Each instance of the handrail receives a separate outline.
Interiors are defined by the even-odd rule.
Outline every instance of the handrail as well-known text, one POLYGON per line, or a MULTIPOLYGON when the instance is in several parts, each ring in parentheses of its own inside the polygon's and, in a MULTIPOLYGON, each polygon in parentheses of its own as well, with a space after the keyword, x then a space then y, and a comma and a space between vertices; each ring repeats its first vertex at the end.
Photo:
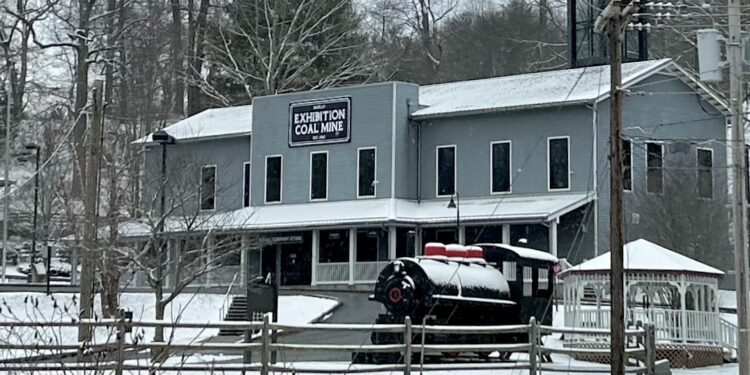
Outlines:
POLYGON ((219 312, 223 320, 226 315, 226 313, 231 306, 231 302, 228 307, 227 305, 227 301, 234 286, 236 280, 239 274, 239 272, 235 272, 233 278, 228 287, 221 307, 219 312))

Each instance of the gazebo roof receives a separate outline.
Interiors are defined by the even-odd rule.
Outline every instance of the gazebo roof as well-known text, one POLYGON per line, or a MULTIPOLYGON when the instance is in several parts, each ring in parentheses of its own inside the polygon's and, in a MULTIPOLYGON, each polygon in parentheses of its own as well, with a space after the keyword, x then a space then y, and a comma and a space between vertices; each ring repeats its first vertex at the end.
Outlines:
MULTIPOLYGON (((624 245, 624 267, 626 271, 638 271, 652 273, 662 272, 704 274, 719 277, 725 275, 722 271, 643 239, 639 239, 624 245)), ((569 275, 579 273, 609 273, 611 269, 611 256, 608 252, 590 260, 568 269, 561 274, 563 278, 569 275)))

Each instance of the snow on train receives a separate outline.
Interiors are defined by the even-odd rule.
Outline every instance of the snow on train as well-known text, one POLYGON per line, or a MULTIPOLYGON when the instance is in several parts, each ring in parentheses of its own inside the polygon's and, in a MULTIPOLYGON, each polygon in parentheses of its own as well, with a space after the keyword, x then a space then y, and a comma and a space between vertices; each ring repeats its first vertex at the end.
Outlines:
MULTIPOLYGON (((377 281, 372 299, 381 303, 386 311, 378 316, 376 324, 402 323, 408 315, 416 325, 424 321, 429 325, 509 325, 527 323, 532 316, 541 324, 552 325, 551 305, 554 275, 558 267, 558 260, 551 254, 536 250, 502 244, 480 244, 469 246, 428 243, 424 249, 424 256, 396 259, 382 270, 377 281)), ((504 343, 527 342, 528 338, 520 334, 490 335, 445 335, 429 334, 426 341, 433 344, 452 343, 504 343)), ((401 339, 399 334, 374 333, 371 338, 374 344, 398 343, 401 339)))

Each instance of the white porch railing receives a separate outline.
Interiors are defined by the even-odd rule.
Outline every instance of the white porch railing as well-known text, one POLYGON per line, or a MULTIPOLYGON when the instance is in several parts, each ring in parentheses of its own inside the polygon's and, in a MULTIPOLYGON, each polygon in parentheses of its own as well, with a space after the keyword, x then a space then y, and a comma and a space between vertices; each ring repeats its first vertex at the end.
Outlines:
POLYGON ((317 266, 317 283, 347 283, 349 280, 349 265, 348 261, 343 263, 319 263, 317 266))
POLYGON ((371 262, 356 262, 354 266, 355 272, 354 274, 355 282, 373 282, 377 281, 378 276, 381 270, 391 262, 388 261, 375 261, 371 262))

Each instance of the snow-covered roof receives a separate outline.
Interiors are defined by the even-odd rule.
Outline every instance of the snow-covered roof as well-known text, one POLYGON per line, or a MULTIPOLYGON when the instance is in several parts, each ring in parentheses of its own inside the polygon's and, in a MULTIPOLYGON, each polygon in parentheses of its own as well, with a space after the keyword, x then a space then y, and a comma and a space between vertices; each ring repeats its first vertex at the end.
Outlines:
MULTIPOLYGON (((599 66, 559 70, 475 80, 446 83, 420 87, 419 101, 421 108, 412 113, 412 118, 431 118, 545 107, 590 103, 600 101, 608 97, 610 88, 610 66, 599 66)), ((632 85, 658 72, 665 70, 677 75, 698 91, 706 94, 706 99, 712 102, 720 101, 713 93, 669 59, 662 59, 622 64, 622 78, 624 88, 632 85)))
POLYGON ((520 257, 525 258, 532 259, 536 259, 544 261, 553 262, 557 262, 559 259, 550 253, 534 249, 515 246, 499 243, 479 243, 478 246, 486 245, 500 247, 509 250, 513 252, 520 257))
MULTIPOLYGON (((718 276, 724 275, 724 272, 644 239, 640 239, 627 243, 624 247, 624 270, 629 271, 664 272, 697 273, 718 276)), ((564 271, 561 276, 579 273, 610 271, 610 253, 608 252, 564 271)))
MULTIPOLYGON (((244 208, 224 213, 213 214, 210 218, 205 219, 199 230, 279 230, 303 227, 321 227, 368 224, 391 222, 433 224, 454 224, 456 217, 456 210, 447 208, 447 200, 432 200, 419 202, 400 199, 370 199, 368 200, 355 200, 257 206, 244 208)), ((511 197, 472 199, 464 199, 460 201, 461 222, 470 222, 514 220, 545 221, 552 220, 583 205, 592 200, 593 195, 586 193, 566 193, 511 197)), ((126 236, 142 236, 148 234, 147 226, 130 223, 121 227, 121 235, 126 236)), ((167 220, 167 231, 179 232, 181 227, 177 220, 167 220)))
MULTIPOLYGON (((184 140, 200 138, 213 138, 234 136, 249 135, 252 130, 252 105, 209 109, 175 123, 162 129, 177 140, 184 140)), ((150 133, 148 136, 138 139, 133 143, 148 143, 152 142, 150 133)))

